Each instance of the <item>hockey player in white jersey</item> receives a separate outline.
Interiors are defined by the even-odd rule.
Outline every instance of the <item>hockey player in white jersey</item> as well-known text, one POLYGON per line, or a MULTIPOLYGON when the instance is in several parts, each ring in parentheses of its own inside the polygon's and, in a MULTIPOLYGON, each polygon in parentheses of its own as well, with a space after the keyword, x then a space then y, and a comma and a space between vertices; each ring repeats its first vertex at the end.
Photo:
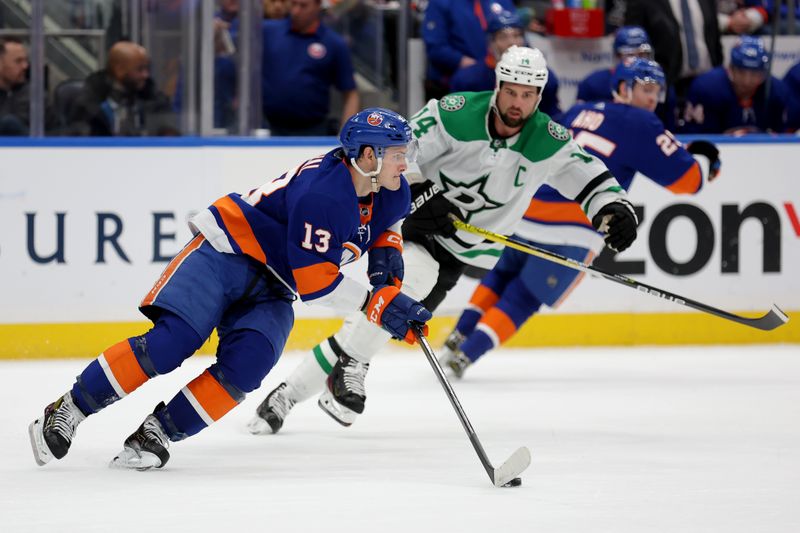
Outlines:
MULTIPOLYGON (((452 213, 472 224, 502 234, 511 234, 528 207, 532 194, 545 180, 563 195, 576 200, 595 227, 605 231, 608 244, 620 252, 635 240, 637 219, 624 191, 602 162, 590 155, 574 142, 567 130, 537 110, 548 75, 546 61, 537 49, 513 46, 504 53, 497 65, 495 91, 451 94, 439 100, 432 100, 410 120, 419 145, 418 166, 410 166, 406 175, 412 185, 412 206, 402 228, 405 244, 401 251, 387 247, 385 256, 370 254, 369 273, 371 283, 402 282, 403 291, 433 312, 469 265, 489 270, 503 251, 499 245, 483 241, 479 236, 455 230, 448 215, 452 213)), ((247 427, 254 434, 278 432, 293 405, 321 392, 319 406, 342 425, 349 426, 364 409, 366 397, 364 382, 371 358, 385 345, 391 336, 368 322, 361 312, 347 316, 340 331, 314 347, 292 374, 266 397, 247 427)))

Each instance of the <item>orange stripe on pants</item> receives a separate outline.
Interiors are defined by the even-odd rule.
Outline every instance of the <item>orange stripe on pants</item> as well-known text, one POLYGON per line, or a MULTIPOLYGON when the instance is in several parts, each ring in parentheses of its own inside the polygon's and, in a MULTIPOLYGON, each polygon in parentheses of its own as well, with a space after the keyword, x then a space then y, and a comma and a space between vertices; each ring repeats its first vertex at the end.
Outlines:
POLYGON ((133 391, 149 379, 138 362, 127 339, 107 349, 103 354, 108 365, 121 388, 127 395, 133 391))
POLYGON ((140 307, 151 305, 155 300, 160 292, 178 268, 190 253, 200 247, 204 240, 203 234, 198 234, 190 243, 185 246, 177 256, 173 258, 167 266, 158 280, 140 304, 140 307))
POLYGON ((216 421, 232 409, 238 405, 236 401, 207 370, 187 385, 187 387, 195 398, 212 420, 216 421))
POLYGON ((493 330, 496 334, 501 345, 515 333, 517 328, 511 318, 503 311, 496 307, 490 308, 479 322, 493 330))
POLYGON ((489 309, 495 305, 499 299, 499 296, 492 290, 485 285, 479 284, 470 298, 469 304, 479 309, 485 313, 489 309))

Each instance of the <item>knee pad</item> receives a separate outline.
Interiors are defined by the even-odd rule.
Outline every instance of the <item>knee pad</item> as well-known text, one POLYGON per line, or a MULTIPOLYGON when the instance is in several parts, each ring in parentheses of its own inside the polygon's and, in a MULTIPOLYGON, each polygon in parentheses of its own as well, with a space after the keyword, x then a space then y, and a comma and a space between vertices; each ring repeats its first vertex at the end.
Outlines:
POLYGON ((143 335, 131 339, 137 354, 141 354, 140 363, 144 366, 149 363, 157 374, 165 374, 180 366, 183 361, 195 353, 203 345, 203 340, 189 324, 175 314, 164 311, 156 321, 152 329, 143 335))
POLYGON ((217 357, 217 362, 211 367, 210 371, 215 377, 228 383, 244 393, 250 392, 259 387, 262 381, 276 363, 279 355, 267 337, 254 330, 244 329, 231 332, 224 336, 220 341, 217 357))

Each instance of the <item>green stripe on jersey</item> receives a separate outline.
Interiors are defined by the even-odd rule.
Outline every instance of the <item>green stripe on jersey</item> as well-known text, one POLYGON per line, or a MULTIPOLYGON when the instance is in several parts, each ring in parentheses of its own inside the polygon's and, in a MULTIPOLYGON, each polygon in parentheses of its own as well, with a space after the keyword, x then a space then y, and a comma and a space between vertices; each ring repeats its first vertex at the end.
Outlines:
POLYGON ((613 186, 601 191, 599 191, 591 195, 587 201, 583 204, 582 209, 588 217, 588 208, 592 200, 599 194, 606 192, 614 192, 619 193, 624 190, 619 186, 613 186))
POLYGON ((322 369, 326 374, 330 374, 333 368, 323 353, 320 345, 318 343, 312 350, 318 363, 322 369))

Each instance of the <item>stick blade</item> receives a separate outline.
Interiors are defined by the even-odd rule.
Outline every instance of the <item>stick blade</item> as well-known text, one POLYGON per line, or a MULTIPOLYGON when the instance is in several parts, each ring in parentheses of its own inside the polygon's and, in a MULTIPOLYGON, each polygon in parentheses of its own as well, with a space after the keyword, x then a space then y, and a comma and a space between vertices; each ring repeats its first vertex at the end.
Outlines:
POLYGON ((521 447, 514 452, 511 457, 504 462, 500 467, 494 469, 493 474, 493 482, 496 487, 501 487, 513 479, 519 476, 523 471, 527 469, 531 462, 531 454, 527 447, 521 447))
POLYGON ((762 317, 743 319, 742 323, 764 331, 771 331, 783 325, 789 321, 789 318, 777 305, 773 304, 769 312, 762 317))

